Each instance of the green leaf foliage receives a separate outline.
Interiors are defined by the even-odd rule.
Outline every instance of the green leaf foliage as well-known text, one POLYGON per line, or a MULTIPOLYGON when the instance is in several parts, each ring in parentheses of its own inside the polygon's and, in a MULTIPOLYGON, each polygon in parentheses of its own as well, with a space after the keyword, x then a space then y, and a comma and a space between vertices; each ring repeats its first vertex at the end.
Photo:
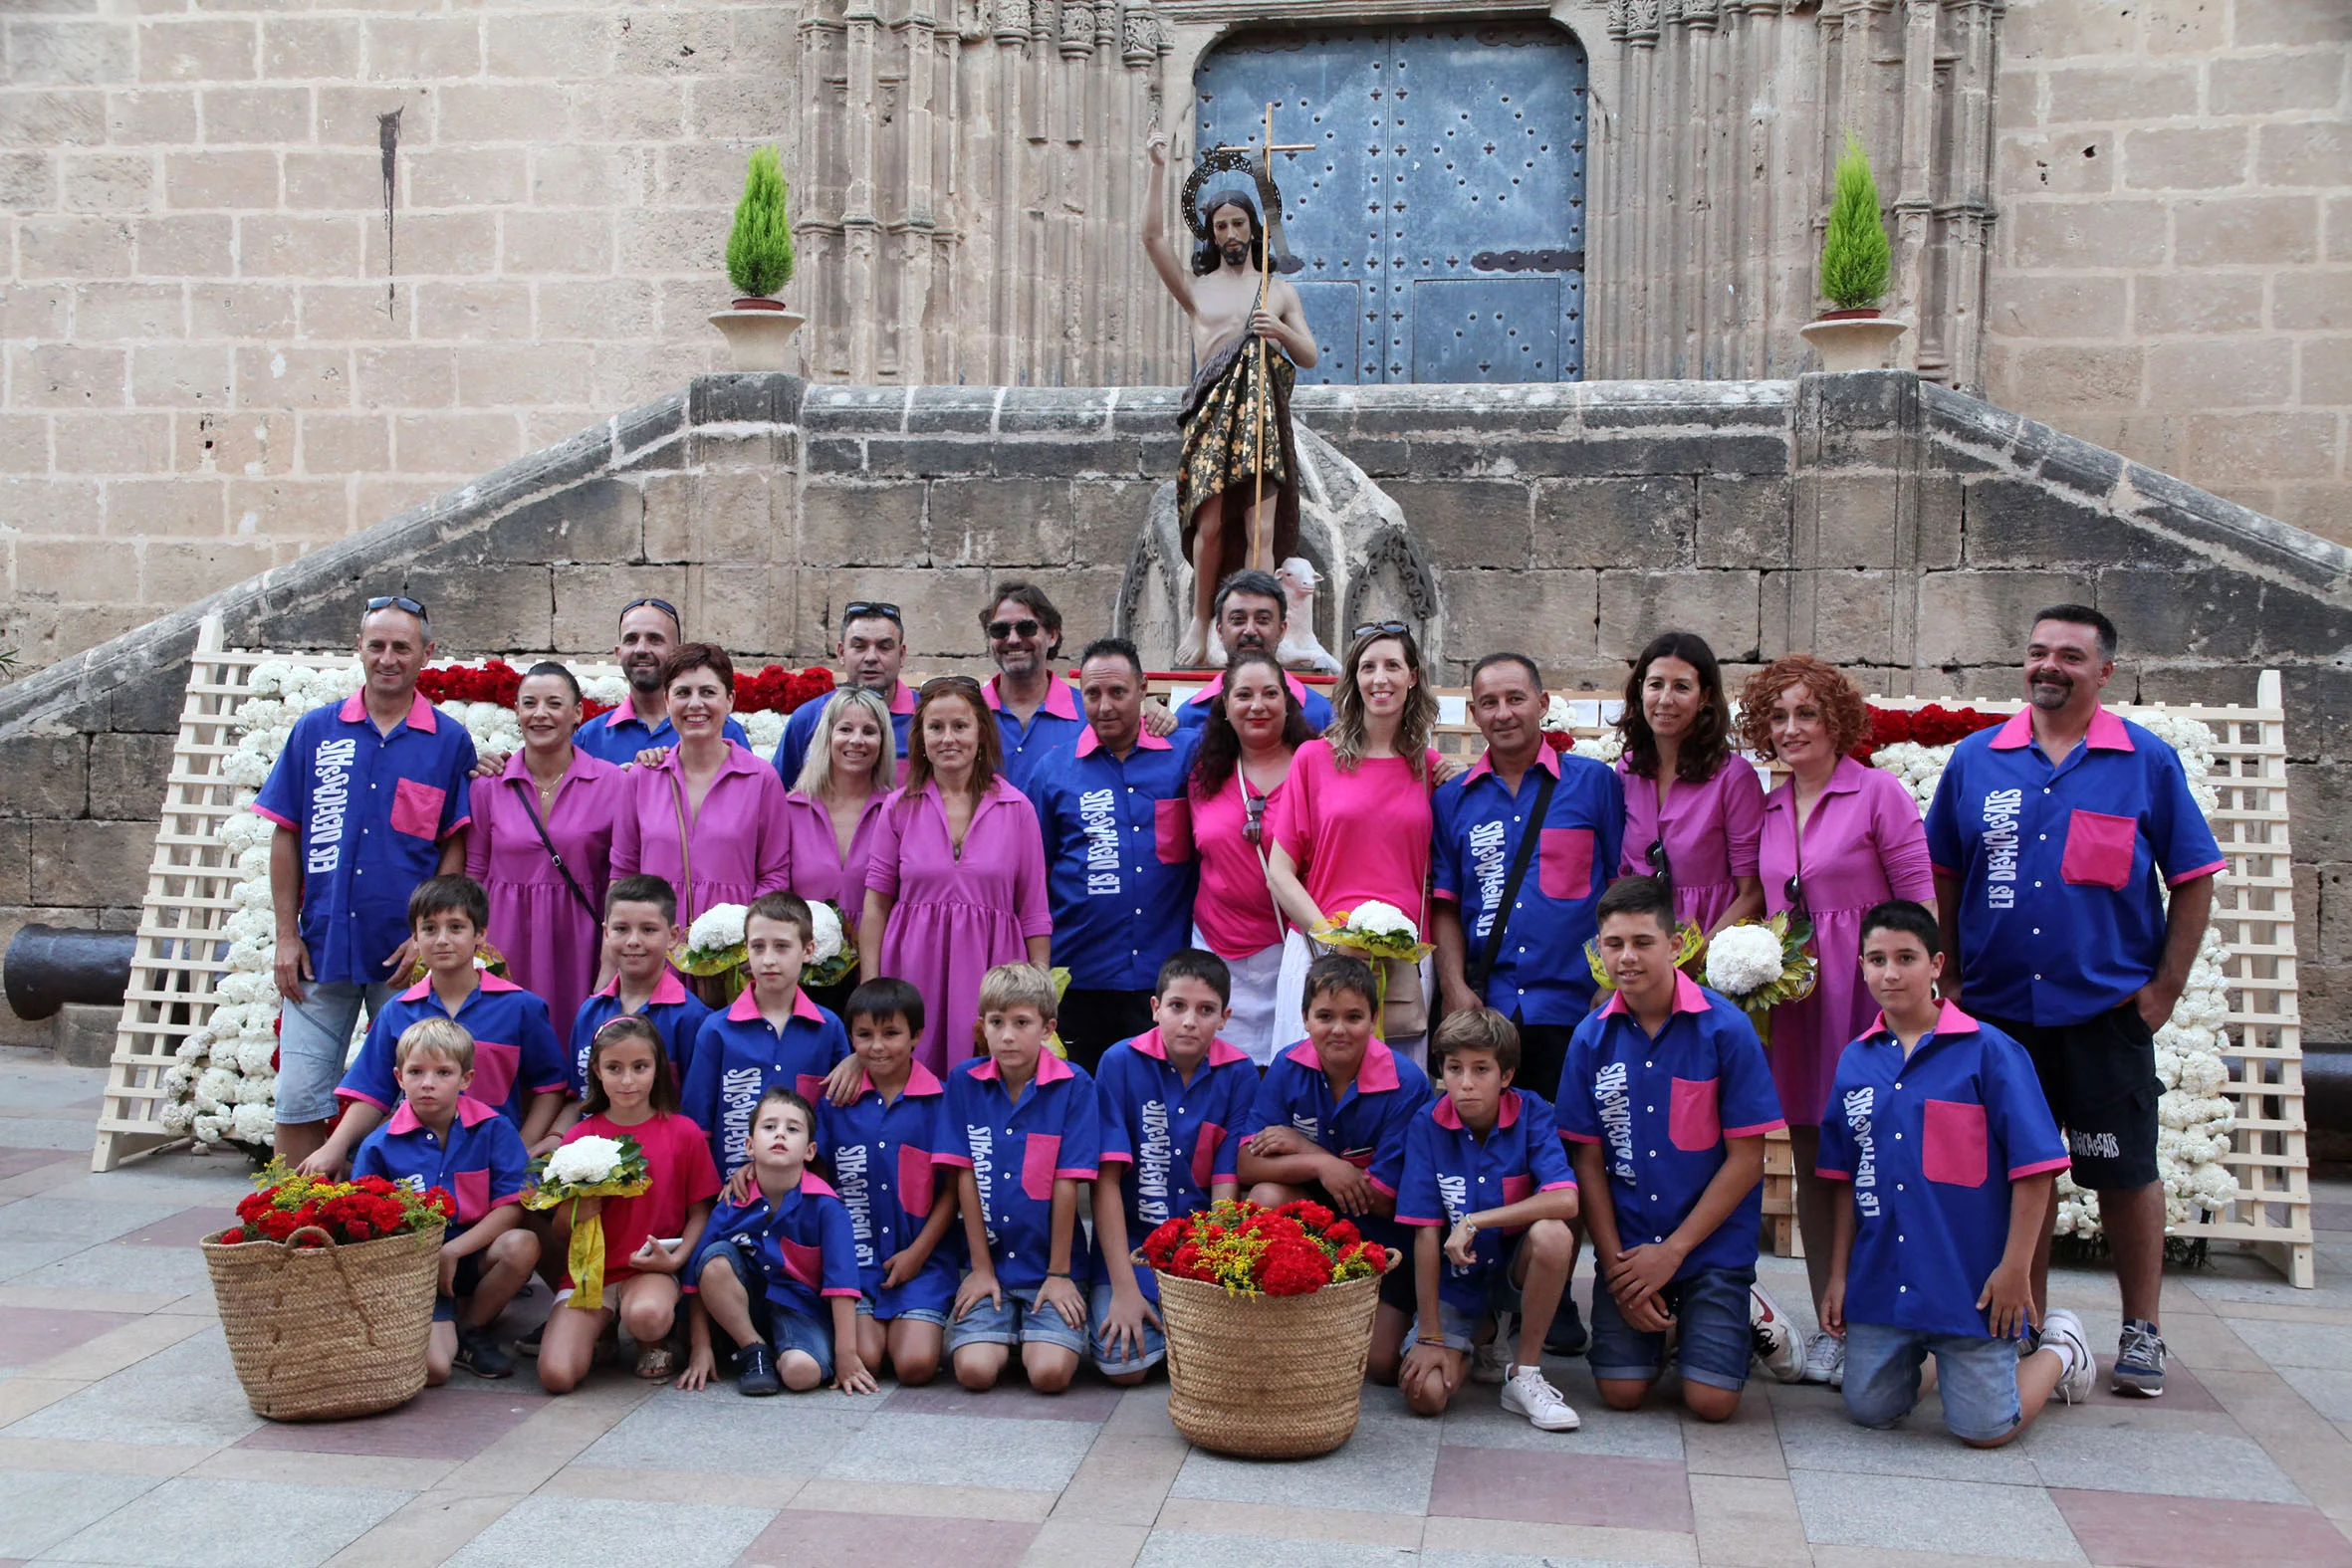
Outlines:
POLYGON ((737 207, 726 251, 727 272, 733 286, 741 297, 767 298, 779 292, 794 276, 795 259, 788 214, 788 186, 781 172, 777 150, 773 145, 756 148, 750 157, 744 193, 737 207))
POLYGON ((1834 174, 1835 193, 1824 237, 1818 282, 1821 294, 1838 309, 1858 309, 1874 305, 1887 291, 1892 251, 1882 223, 1878 193, 1869 161, 1858 137, 1849 128, 1834 174))

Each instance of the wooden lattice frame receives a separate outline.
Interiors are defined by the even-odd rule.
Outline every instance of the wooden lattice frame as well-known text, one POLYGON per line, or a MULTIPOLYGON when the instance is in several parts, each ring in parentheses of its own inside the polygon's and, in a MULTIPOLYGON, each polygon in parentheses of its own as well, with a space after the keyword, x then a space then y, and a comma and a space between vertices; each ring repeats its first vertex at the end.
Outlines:
MULTIPOLYGON (((2213 919, 2230 956, 2226 1095, 2235 1103, 2237 1120, 2227 1162, 2239 1182, 2240 1197, 2215 1219, 2178 1228, 2182 1236, 2250 1243, 2301 1288, 2314 1283, 2301 1062, 2281 680, 2276 671, 2262 671, 2253 706, 2117 706, 2124 715, 2149 712, 2199 720, 2217 736, 2211 782, 2220 799, 2212 821, 2229 866, 2219 877, 2213 919)), ((298 654, 226 649, 217 617, 205 618, 191 659, 179 737, 172 757, 118 1039, 99 1121, 92 1167, 105 1172, 131 1155, 175 1140, 161 1128, 162 1080, 181 1042, 210 1016, 212 988, 227 969, 216 934, 232 911, 236 868, 212 836, 236 805, 236 789, 221 777, 221 763, 237 744, 234 723, 252 668, 266 661, 316 669, 349 665, 349 652, 298 654)), ((1766 1213, 1773 1222, 1776 1251, 1794 1253, 1793 1187, 1785 1139, 1767 1150, 1766 1213)), ((1477 732, 1465 722, 1441 724, 1438 746, 1452 754, 1476 750, 1477 732)), ((1930 698, 1872 698, 1877 707, 1917 708, 1930 698)), ((1987 713, 2012 713, 2020 704, 1979 700, 1973 705, 1987 713)), ((618 672, 608 667, 574 666, 585 679, 618 672)))

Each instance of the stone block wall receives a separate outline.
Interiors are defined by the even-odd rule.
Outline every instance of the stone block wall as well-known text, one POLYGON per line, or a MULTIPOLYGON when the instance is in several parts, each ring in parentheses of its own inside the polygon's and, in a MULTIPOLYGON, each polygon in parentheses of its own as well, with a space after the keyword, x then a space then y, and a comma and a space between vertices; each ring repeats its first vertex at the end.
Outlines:
MULTIPOLYGON (((2016 691, 2016 642, 2034 608, 2059 597, 2099 602, 2123 624, 2117 698, 2251 702, 2256 668, 2281 667, 2288 695, 2305 1013, 2314 1039, 2352 1039, 2352 1001, 2337 978, 2352 943, 2352 562, 2345 551, 2028 420, 1898 372, 1770 382, 1632 382, 1485 389, 1414 387, 1301 390, 1296 413, 1394 497, 1432 564, 1446 627, 1444 681, 1459 684, 1477 653, 1508 642, 1542 661, 1555 687, 1618 688, 1641 641, 1671 624, 1703 632, 1738 675, 1784 650, 1817 650, 1880 692, 2005 696, 2016 691)), ((215 610, 243 646, 335 647, 352 638, 358 597, 403 589, 428 601, 448 654, 605 653, 617 604, 647 591, 681 604, 690 630, 756 661, 821 662, 846 599, 888 596, 903 605, 919 669, 982 668, 978 612, 994 578, 1033 577, 1064 607, 1070 646, 1109 628, 1127 560, 1175 455, 1170 390, 810 386, 792 377, 723 375, 611 418, 411 511, 0 689, 0 946, 26 920, 128 930, 134 922, 197 616, 215 610)), ((27 1037, 0 1013, 0 1041, 27 1037)))

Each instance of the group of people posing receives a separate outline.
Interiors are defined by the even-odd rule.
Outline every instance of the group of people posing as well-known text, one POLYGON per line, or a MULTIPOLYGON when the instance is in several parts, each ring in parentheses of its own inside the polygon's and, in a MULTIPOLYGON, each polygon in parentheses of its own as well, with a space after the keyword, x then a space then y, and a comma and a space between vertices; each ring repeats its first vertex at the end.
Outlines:
POLYGON ((533 665, 516 698, 524 749, 489 760, 414 691, 433 646, 425 606, 401 595, 369 600, 360 626, 361 694, 303 717, 254 807, 278 823, 279 1153, 316 1171, 374 1170, 456 1195, 435 1369, 512 1370, 491 1326, 538 1266, 560 1292, 571 1206, 524 1220, 525 1161, 580 1136, 635 1137, 653 1174, 647 1194, 601 1201, 609 1295, 528 1337, 548 1388, 569 1390, 621 1329, 643 1373, 701 1386, 725 1360, 746 1393, 954 1374, 986 1388, 1018 1352, 1033 1386, 1060 1389, 1084 1362, 1132 1382, 1161 1356, 1153 1279, 1127 1252, 1151 1228, 1223 1196, 1323 1203, 1404 1255, 1385 1280, 1371 1371, 1433 1414, 1471 1377, 1547 1431, 1577 1424, 1538 1356, 1585 1353, 1606 1403, 1633 1407, 1672 1362, 1694 1413, 1728 1418, 1756 1360, 1779 1377, 1842 1384, 1855 1419, 1883 1426, 1912 1408, 1933 1355, 1949 1425, 1970 1443, 2007 1442, 2053 1392, 2079 1399, 2096 1373, 2078 1321, 2045 1303, 2056 1172, 2098 1192, 2124 1300, 2114 1386, 2148 1396, 2163 1390, 2154 1034, 2184 988, 2223 860, 2171 748, 2102 707, 2116 630, 2090 606, 2053 605, 2030 627, 2021 713, 1958 747, 1925 822, 1902 783, 1854 758, 1869 726, 1860 691, 1834 666, 1798 654, 1759 669, 1734 701, 1704 640, 1670 631, 1634 660, 1613 767, 1546 746, 1541 671, 1508 651, 1474 664, 1468 706, 1486 749, 1468 768, 1434 750, 1437 701, 1408 625, 1356 627, 1328 703, 1275 662, 1286 602, 1272 577, 1240 571, 1216 595, 1221 677, 1172 712, 1149 696, 1135 648, 1099 638, 1058 678, 1059 612, 1033 584, 1001 583, 979 616, 998 674, 904 684, 898 607, 853 599, 840 613, 841 689, 795 712, 772 759, 754 757, 731 716, 732 666, 656 599, 623 608, 618 649, 632 699, 588 723, 564 665, 533 665), (1810 920, 1819 983, 1773 1015, 1768 1053, 1741 1008, 1686 976, 1691 938, 1787 909, 1810 920), (1819 1335, 1808 1339, 1756 1283, 1764 1136, 1788 1128, 1819 1335), (747 989, 715 1013, 683 987, 667 958, 696 914, 746 904, 747 989), (1436 947, 1431 962, 1373 969, 1315 937, 1372 902, 1402 910, 1436 947), (801 986, 817 902, 834 903, 856 942, 859 976, 815 993, 801 986), (1596 1253, 1588 1332, 1566 1285, 1583 1242, 1596 1253), (475 969, 485 939, 508 961, 504 980, 475 969), (368 1042, 345 1069, 362 1007, 368 1042))

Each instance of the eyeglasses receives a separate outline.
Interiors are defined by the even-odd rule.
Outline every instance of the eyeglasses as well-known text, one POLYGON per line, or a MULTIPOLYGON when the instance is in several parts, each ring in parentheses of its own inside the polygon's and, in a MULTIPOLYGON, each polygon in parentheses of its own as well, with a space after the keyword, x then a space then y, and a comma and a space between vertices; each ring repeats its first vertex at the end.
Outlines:
POLYGON ((904 625, 900 609, 897 604, 885 601, 852 600, 842 605, 841 622, 844 628, 851 621, 863 618, 886 618, 899 625, 904 625))
POLYGON ((1016 634, 1024 638, 1036 637, 1042 628, 1040 621, 1032 618, 1022 618, 1017 620, 997 620, 989 622, 985 629, 989 638, 993 640, 1004 640, 1016 634))
POLYGON ((936 694, 952 690, 966 690, 976 695, 984 691, 981 683, 972 676, 959 674, 935 677, 925 681, 918 689, 918 698, 926 699, 936 694))
POLYGON ((413 615, 421 621, 429 618, 425 605, 417 599, 404 595, 376 595, 365 600, 365 610, 370 613, 388 608, 397 608, 413 615))
POLYGON ((1786 879, 1784 886, 1784 894, 1791 910, 1800 913, 1807 913, 1804 900, 1800 875, 1791 873, 1786 879))
POLYGON ((1356 626, 1351 634, 1353 639, 1360 639, 1373 634, 1392 636, 1410 635, 1411 627, 1402 620, 1391 620, 1363 623, 1356 626))
POLYGON ((672 603, 657 596, 641 596, 622 606, 619 615, 624 621, 627 614, 640 607, 653 607, 667 615, 682 632, 682 615, 672 603))
POLYGON ((1245 840, 1254 845, 1262 842, 1263 830, 1263 821, 1267 805, 1266 796, 1245 790, 1246 819, 1243 830, 1245 840))

